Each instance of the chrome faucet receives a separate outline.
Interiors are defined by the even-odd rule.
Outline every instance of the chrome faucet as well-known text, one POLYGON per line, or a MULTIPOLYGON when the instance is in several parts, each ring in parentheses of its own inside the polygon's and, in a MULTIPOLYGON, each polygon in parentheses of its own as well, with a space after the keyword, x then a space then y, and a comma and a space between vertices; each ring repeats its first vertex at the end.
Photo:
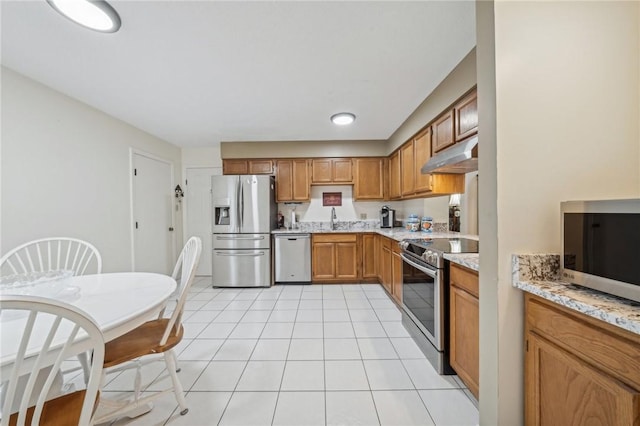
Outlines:
POLYGON ((334 220, 338 219, 337 218, 335 207, 332 207, 331 211, 330 222, 330 229, 333 230, 335 229, 335 224, 334 220))

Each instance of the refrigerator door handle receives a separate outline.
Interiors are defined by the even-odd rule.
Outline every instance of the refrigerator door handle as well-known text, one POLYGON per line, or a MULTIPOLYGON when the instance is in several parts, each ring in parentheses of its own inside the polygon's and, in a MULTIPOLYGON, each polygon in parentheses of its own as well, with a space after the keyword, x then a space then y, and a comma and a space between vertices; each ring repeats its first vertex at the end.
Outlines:
POLYGON ((241 215, 241 220, 240 225, 242 230, 244 227, 244 184, 241 179, 240 189, 240 193, 241 215))
POLYGON ((242 226, 241 222, 240 209, 240 201, 239 199, 240 195, 241 181, 241 177, 239 176, 237 177, 236 188, 236 203, 235 207, 236 223, 236 232, 241 232, 242 226))
POLYGON ((256 237, 252 236, 241 236, 235 235, 237 236, 228 237, 217 235, 215 240, 264 240, 265 238, 264 236, 260 236, 256 237))
POLYGON ((264 256, 266 252, 262 251, 256 253, 250 252, 252 253, 238 253, 240 252, 229 253, 220 251, 216 251, 215 254, 218 256, 227 256, 231 257, 244 256, 255 257, 264 256))

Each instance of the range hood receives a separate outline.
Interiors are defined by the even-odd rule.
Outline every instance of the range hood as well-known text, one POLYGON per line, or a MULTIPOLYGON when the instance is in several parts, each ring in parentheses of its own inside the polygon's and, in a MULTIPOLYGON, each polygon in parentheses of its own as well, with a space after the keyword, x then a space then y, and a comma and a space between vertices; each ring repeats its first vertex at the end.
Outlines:
POLYGON ((453 174, 462 174, 478 170, 478 160, 477 156, 478 148, 478 137, 474 136, 465 141, 457 143, 450 147, 438 153, 429 160, 421 169, 422 174, 434 173, 453 174))

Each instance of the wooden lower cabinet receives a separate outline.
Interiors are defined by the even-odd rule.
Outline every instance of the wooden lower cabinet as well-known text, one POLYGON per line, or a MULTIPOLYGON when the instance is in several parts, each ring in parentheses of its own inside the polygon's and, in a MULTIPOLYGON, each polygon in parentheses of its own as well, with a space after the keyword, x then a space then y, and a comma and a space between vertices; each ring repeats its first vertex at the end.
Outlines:
POLYGON ((382 270, 381 277, 381 283, 388 293, 392 295, 392 263, 391 240, 388 238, 381 236, 382 240, 380 245, 381 253, 380 266, 382 270))
POLYGON ((587 424, 610 425, 640 425, 640 336, 529 294, 525 294, 525 421, 527 425, 580 425, 587 424))
POLYGON ((400 305, 402 304, 402 285, 403 277, 402 273, 403 269, 403 263, 402 259, 400 255, 401 251, 396 243, 392 243, 392 272, 391 295, 394 300, 400 305))
POLYGON ((376 282, 378 275, 377 268, 377 249, 376 247, 377 235, 372 233, 373 234, 361 234, 361 243, 362 247, 361 251, 362 259, 362 279, 369 281, 376 282))
POLYGON ((450 364, 475 397, 479 400, 479 282, 477 272, 451 263, 450 268, 450 364))
POLYGON ((323 283, 329 283, 356 282, 360 280, 360 262, 358 238, 358 234, 313 234, 312 239, 312 282, 323 283))

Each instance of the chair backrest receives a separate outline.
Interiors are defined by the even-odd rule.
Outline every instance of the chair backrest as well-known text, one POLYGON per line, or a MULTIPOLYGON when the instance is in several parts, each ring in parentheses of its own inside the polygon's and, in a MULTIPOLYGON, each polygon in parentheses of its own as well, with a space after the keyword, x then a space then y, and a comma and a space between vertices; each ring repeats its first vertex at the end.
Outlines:
MULTIPOLYGON (((60 369, 61 363, 81 352, 92 351, 90 362, 89 375, 79 417, 73 421, 80 425, 90 425, 101 380, 105 350, 104 337, 94 320, 81 310, 65 303, 34 296, 1 296, 0 301, 0 324, 2 328, 2 347, 0 376, 4 382, 1 426, 9 425, 11 414, 17 413, 17 425, 25 424, 28 418, 27 411, 31 406, 33 415, 30 425, 39 425, 45 401, 49 395, 57 391, 52 387, 60 369)), ((70 417, 71 413, 58 413, 57 415, 65 414, 70 417)))
POLYGON ((102 261, 99 251, 91 244, 82 240, 62 237, 48 238, 31 241, 13 249, 0 258, 0 275, 20 274, 32 272, 44 272, 52 270, 72 270, 74 275, 83 275, 87 273, 102 273, 102 261))
POLYGON ((175 266, 172 276, 177 282, 178 286, 175 294, 176 298, 176 304, 165 332, 160 344, 165 344, 173 328, 179 328, 181 322, 182 314, 188 293, 194 279, 196 270, 198 265, 202 249, 202 243, 200 238, 193 236, 187 242, 183 248, 175 266))

